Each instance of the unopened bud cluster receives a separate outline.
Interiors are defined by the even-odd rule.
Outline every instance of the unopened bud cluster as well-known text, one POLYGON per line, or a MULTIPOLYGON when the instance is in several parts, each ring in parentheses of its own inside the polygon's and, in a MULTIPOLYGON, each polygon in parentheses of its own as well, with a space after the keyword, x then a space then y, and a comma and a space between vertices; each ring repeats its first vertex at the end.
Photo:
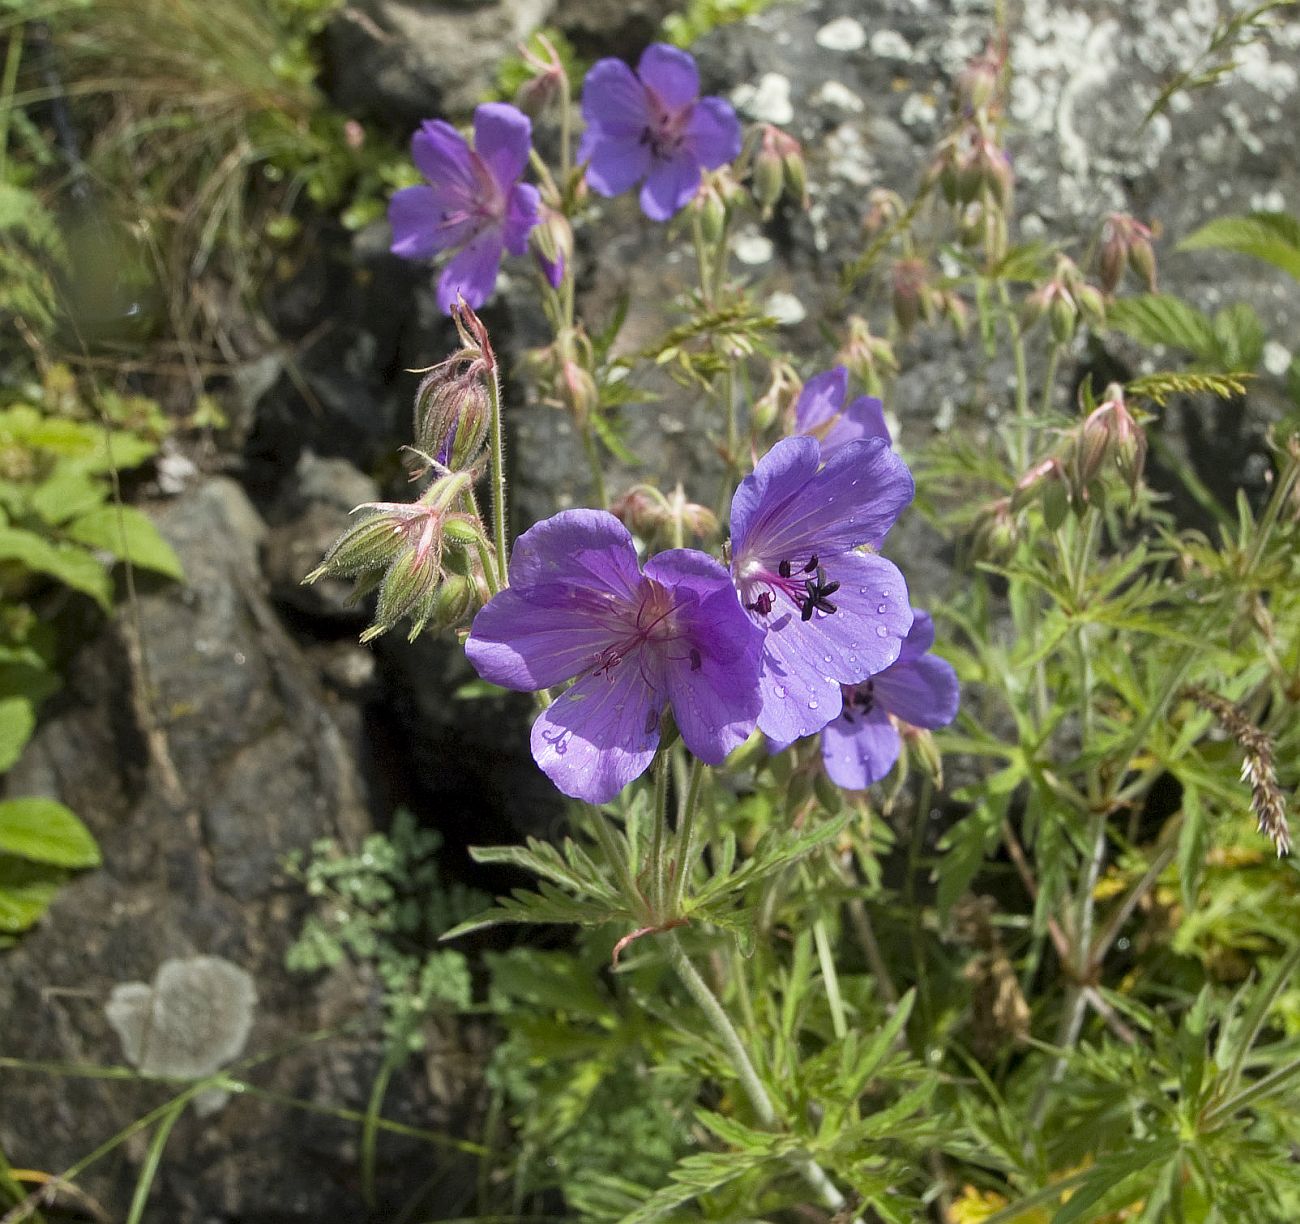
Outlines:
POLYGON ((881 396, 885 381, 898 374, 900 367, 893 346, 887 339, 873 335, 865 319, 855 315, 848 319, 846 339, 837 356, 838 363, 845 365, 851 374, 863 384, 869 395, 881 396))
POLYGON ((445 629, 460 625, 488 598, 480 566, 491 550, 471 493, 490 428, 492 405, 487 380, 495 377, 495 360, 484 328, 474 313, 462 305, 453 313, 463 346, 450 358, 428 372, 416 392, 414 412, 414 447, 406 448, 420 460, 413 479, 432 474, 433 480, 415 502, 368 502, 353 509, 358 518, 330 547, 320 565, 303 579, 308 584, 325 577, 354 578, 353 601, 378 589, 376 618, 361 636, 365 642, 393 628, 403 618, 411 619, 411 640, 427 627, 445 629))
POLYGON ((1126 213, 1113 213, 1104 221, 1098 255, 1098 275, 1101 286, 1107 294, 1114 294, 1127 269, 1131 268, 1143 283, 1148 292, 1155 293, 1157 287, 1156 264, 1152 243, 1153 231, 1126 213))
POLYGON ((1049 529, 1057 528, 1070 510, 1080 517, 1091 506, 1099 504, 1104 497, 1103 478, 1109 470, 1118 474, 1133 500, 1138 496, 1148 448, 1145 432, 1127 405, 1121 386, 1113 383, 1107 387, 1101 403, 1090 410, 1082 421, 1065 435, 1060 451, 1037 462, 1019 478, 1010 496, 987 505, 976 525, 976 548, 982 556, 1001 559, 1011 552, 1019 535, 1015 516, 1032 505, 1038 505, 1049 529))
POLYGON ((1067 257, 1061 256, 1058 261, 1053 277, 1029 296, 1024 304, 1024 326, 1030 327, 1046 317, 1055 343, 1065 344, 1071 341, 1081 321, 1094 328, 1105 322, 1106 302, 1100 290, 1089 284, 1077 265, 1067 257))
POLYGON ((687 501, 683 488, 679 483, 668 496, 649 484, 639 484, 628 490, 611 505, 611 512, 631 530, 645 541, 680 547, 689 537, 699 541, 710 540, 716 536, 719 526, 717 516, 704 506, 687 501))
POLYGON ((771 124, 764 124, 759 131, 757 147, 753 153, 751 188, 764 218, 770 217, 776 206, 784 196, 789 198, 799 207, 805 209, 809 206, 807 183, 807 171, 802 148, 798 140, 771 124))

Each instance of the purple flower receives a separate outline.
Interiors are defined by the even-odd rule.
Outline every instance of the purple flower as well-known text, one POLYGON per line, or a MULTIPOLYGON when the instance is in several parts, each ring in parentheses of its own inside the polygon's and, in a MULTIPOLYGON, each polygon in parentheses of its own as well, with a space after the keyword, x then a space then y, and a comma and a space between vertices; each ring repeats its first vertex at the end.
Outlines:
POLYGON ((956 717, 959 701, 959 686, 954 668, 946 661, 928 654, 934 640, 933 620, 927 613, 918 610, 896 663, 857 686, 844 688, 842 712, 822 731, 822 756, 829 779, 845 789, 862 790, 883 778, 894 766, 902 747, 899 732, 891 720, 891 714, 911 725, 931 730, 949 724, 956 717))
POLYGON ((393 232, 392 253, 407 259, 427 259, 437 252, 459 248, 438 279, 439 307, 448 314, 460 294, 476 310, 493 292, 503 250, 519 256, 526 251, 528 233, 538 221, 539 195, 536 188, 520 181, 529 161, 531 121, 513 105, 489 102, 475 109, 473 150, 448 122, 427 120, 412 138, 412 158, 430 185, 400 189, 390 200, 389 217, 393 232))
POLYGON ((576 680, 534 723, 530 747, 537 763, 563 793, 595 804, 609 801, 651 764, 658 746, 660 713, 670 704, 685 744, 700 760, 717 765, 751 734, 759 708, 758 673, 763 636, 739 607, 728 575, 719 563, 699 551, 680 549, 658 554, 641 571, 629 531, 604 511, 568 510, 537 524, 517 540, 510 566, 510 585, 478 612, 465 651, 481 677, 504 687, 529 692, 576 680))
POLYGON ((741 151, 741 127, 731 106, 719 97, 699 98, 699 76, 692 56, 666 44, 652 44, 642 54, 635 75, 625 62, 611 58, 598 61, 587 74, 583 85, 582 112, 587 125, 579 147, 578 160, 588 162, 586 180, 598 194, 612 198, 645 179, 640 195, 641 209, 652 220, 667 221, 691 200, 699 185, 702 169, 714 169, 735 159, 741 151))
POLYGON ((896 567, 879 556, 854 551, 861 544, 877 546, 915 491, 907 466, 879 439, 849 442, 835 450, 821 467, 819 442, 809 436, 780 440, 740 485, 731 505, 732 579, 753 622, 765 630, 760 681, 762 705, 757 724, 770 738, 785 743, 815 732, 841 712, 841 685, 862 682, 895 662, 912 620, 905 581, 896 567))
POLYGON ((884 420, 882 401, 874 396, 861 396, 844 407, 848 375, 844 366, 838 366, 827 372, 816 375, 806 382, 796 404, 795 433, 816 437, 821 443, 823 458, 848 442, 860 439, 881 438, 889 445, 891 437, 884 420))

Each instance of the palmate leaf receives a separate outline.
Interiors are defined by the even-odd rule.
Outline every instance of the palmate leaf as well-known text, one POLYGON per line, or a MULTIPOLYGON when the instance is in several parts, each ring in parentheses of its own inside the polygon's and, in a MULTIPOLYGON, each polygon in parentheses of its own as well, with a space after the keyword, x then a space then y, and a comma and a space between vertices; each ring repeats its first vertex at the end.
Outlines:
POLYGON ((1250 256, 1267 262, 1300 280, 1300 221, 1284 213, 1272 212, 1258 212, 1242 216, 1218 218, 1202 227, 1179 244, 1179 251, 1218 249, 1250 256))
POLYGON ((772 829, 761 838, 752 855, 733 871, 715 870, 711 879, 696 893, 691 909, 711 918, 718 907, 725 907, 748 887, 765 879, 820 847, 836 840, 850 818, 847 813, 833 819, 817 822, 798 830, 772 829))
POLYGON ((524 846, 473 847, 471 853, 476 862, 513 866, 540 877, 537 891, 515 890, 510 897, 499 898, 495 906, 459 924, 441 937, 448 939, 490 926, 508 923, 573 924, 588 926, 626 919, 630 916, 618 892, 604 880, 601 869, 575 841, 566 838, 560 848, 530 837, 524 846))
POLYGON ((596 926, 629 917, 624 908, 576 899, 553 885, 541 881, 536 892, 516 890, 508 897, 499 898, 494 906, 458 924, 441 936, 440 940, 450 940, 472 932, 498 925, 525 924, 596 926))
POLYGON ((1168 345, 1185 350, 1202 360, 1212 360, 1218 349, 1213 323, 1209 317, 1176 297, 1165 294, 1147 294, 1120 299, 1111 304, 1107 313, 1107 325, 1123 332, 1144 345, 1168 345))
MULTIPOLYGON (((691 1155, 682 1160, 670 1173, 671 1182, 654 1193, 635 1211, 626 1216, 620 1224, 645 1224, 667 1218, 681 1218, 670 1214, 699 1197, 716 1191, 797 1149, 799 1141, 787 1134, 769 1134, 761 1146, 748 1147, 726 1152, 704 1152, 691 1155)), ((750 1131, 751 1135, 758 1136, 763 1133, 750 1131)))

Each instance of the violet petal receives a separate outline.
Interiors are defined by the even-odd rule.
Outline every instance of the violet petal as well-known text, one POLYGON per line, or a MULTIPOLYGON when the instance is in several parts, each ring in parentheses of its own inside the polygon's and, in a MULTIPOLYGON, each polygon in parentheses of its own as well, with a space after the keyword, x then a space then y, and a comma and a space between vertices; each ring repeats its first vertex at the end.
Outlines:
POLYGON ((562 793, 592 804, 608 802, 651 765, 658 746, 662 701, 646 683, 634 657, 607 674, 590 675, 579 681, 545 710, 532 725, 531 750, 537 763, 562 793))
POLYGON ((887 775, 897 761, 901 748, 901 739, 884 709, 877 706, 866 712, 856 710, 834 720, 822 733, 822 756, 827 775, 837 785, 849 790, 865 789, 887 775))

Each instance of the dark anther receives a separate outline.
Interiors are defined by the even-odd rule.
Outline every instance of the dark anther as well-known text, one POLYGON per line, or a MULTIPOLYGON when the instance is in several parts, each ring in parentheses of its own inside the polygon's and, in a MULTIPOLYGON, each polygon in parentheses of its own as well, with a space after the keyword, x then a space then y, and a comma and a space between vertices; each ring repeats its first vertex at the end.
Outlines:
POLYGON ((701 654, 698 649, 692 647, 689 653, 691 672, 700 671, 702 664, 701 654))
POLYGON ((811 578, 804 581, 804 598, 801 604, 801 621, 810 621, 814 611, 820 611, 827 614, 834 613, 837 609, 828 597, 839 589, 840 582, 827 582, 825 571, 818 567, 816 579, 811 578))
POLYGON ((791 563, 788 559, 784 559, 779 562, 778 571, 781 578, 790 578, 792 570, 791 563))
POLYGON ((818 569, 819 558, 816 554, 812 554, 808 562, 803 568, 803 573, 812 573, 818 569))
POLYGON ((763 592, 752 602, 745 604, 746 608, 765 616, 771 612, 773 604, 773 599, 770 592, 763 592))

